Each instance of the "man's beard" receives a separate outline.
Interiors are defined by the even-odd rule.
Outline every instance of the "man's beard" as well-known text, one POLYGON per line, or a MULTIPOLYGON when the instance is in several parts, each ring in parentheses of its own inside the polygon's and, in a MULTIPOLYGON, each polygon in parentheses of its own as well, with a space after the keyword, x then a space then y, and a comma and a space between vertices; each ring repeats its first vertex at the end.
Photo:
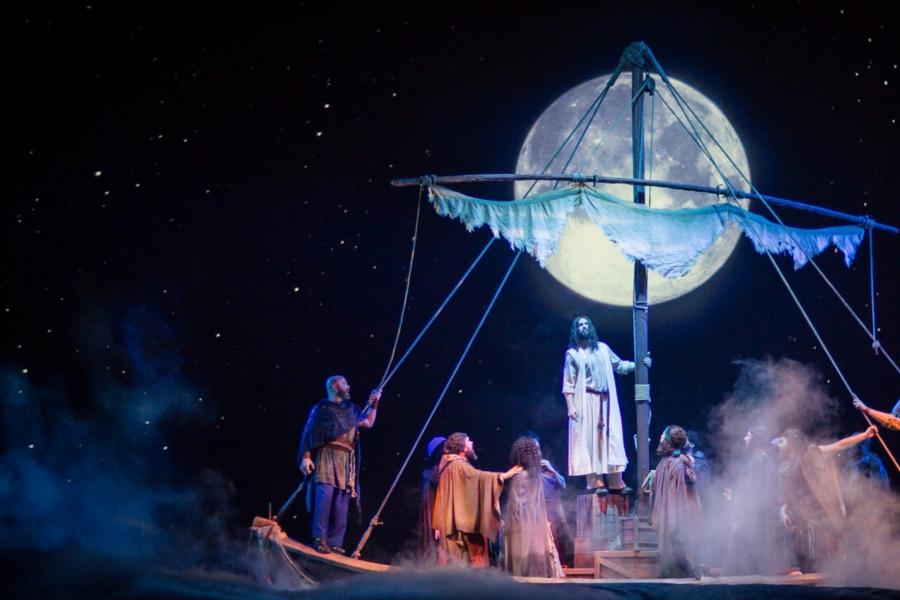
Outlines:
POLYGON ((466 449, 465 454, 467 459, 473 460, 477 460, 479 458, 478 457, 474 449, 466 449))

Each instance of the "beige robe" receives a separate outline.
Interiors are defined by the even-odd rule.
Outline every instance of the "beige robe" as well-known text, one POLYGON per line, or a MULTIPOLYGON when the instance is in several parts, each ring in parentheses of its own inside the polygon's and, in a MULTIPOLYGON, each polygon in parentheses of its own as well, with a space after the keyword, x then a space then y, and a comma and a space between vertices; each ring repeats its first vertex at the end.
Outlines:
POLYGON ((492 541, 496 540, 500 526, 500 495, 503 486, 500 480, 500 473, 483 471, 474 468, 465 457, 457 455, 444 455, 439 466, 440 475, 434 505, 432 520, 432 527, 440 532, 443 537, 447 538, 458 532, 469 534, 479 534, 492 541))
POLYGON ((623 472, 628 462, 625 451, 623 428, 613 372, 623 374, 633 371, 635 366, 633 362, 622 360, 612 352, 606 344, 599 342, 594 349, 568 349, 565 355, 562 394, 572 394, 578 419, 569 421, 568 474, 572 476, 623 472), (608 400, 601 400, 601 396, 587 392, 587 388, 608 393, 608 400), (603 422, 608 417, 608 424, 603 422))

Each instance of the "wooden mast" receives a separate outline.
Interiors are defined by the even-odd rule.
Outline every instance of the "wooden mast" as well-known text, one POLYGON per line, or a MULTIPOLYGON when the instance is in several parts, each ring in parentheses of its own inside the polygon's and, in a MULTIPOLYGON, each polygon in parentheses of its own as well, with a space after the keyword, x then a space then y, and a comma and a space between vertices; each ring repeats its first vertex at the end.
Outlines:
MULTIPOLYGON (((634 351, 635 371, 635 390, 637 442, 637 474, 635 490, 640 490, 640 486, 649 473, 649 444, 650 398, 649 369, 643 361, 649 354, 648 329, 648 284, 646 267, 639 261, 634 261, 633 320, 634 351)), ((622 57, 630 63, 632 78, 632 130, 633 178, 644 180, 644 93, 650 89, 645 86, 646 70, 644 57, 645 45, 641 42, 636 42, 627 47, 622 57)), ((645 188, 643 185, 634 185, 633 190, 633 200, 635 204, 646 204, 645 188)), ((642 503, 638 503, 638 511, 642 513, 642 503)))

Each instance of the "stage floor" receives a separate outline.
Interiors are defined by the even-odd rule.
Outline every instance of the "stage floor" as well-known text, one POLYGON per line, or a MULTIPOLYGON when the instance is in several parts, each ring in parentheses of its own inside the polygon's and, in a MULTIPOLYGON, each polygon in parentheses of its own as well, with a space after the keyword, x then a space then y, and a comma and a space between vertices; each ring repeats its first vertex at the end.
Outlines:
POLYGON ((149 567, 136 561, 93 555, 75 549, 57 553, 7 550, 0 554, 7 574, 4 585, 10 598, 249 598, 299 598, 339 600, 345 598, 389 599, 402 598, 508 598, 518 600, 601 598, 661 598, 702 600, 716 598, 740 599, 747 598, 860 598, 865 599, 898 598, 898 591, 873 588, 750 583, 725 585, 711 581, 676 580, 663 583, 658 581, 614 582, 600 580, 557 583, 543 585, 518 581, 500 572, 479 573, 461 569, 418 571, 409 569, 396 573, 358 575, 335 583, 290 590, 277 590, 262 586, 238 572, 239 562, 225 568, 181 572, 149 567))

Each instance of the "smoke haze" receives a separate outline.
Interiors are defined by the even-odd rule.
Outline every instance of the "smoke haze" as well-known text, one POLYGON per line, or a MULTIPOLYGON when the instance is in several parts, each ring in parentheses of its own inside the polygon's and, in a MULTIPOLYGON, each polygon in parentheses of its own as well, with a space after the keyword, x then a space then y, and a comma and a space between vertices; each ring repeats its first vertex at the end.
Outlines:
POLYGON ((174 466, 171 454, 185 449, 170 446, 170 434, 182 422, 204 420, 209 413, 199 388, 184 379, 177 331, 158 311, 145 306, 134 308, 118 318, 98 311, 83 318, 77 336, 86 386, 84 393, 73 392, 49 377, 33 384, 34 374, 19 366, 2 371, 2 403, 3 451, 0 460, 0 548, 29 548, 44 550, 78 547, 105 554, 183 565, 205 562, 227 546, 225 528, 233 490, 230 483, 214 472, 180 473, 174 466))
MULTIPOLYGON (((791 428, 801 431, 810 444, 827 444, 865 429, 863 420, 857 431, 837 432, 837 401, 828 395, 820 374, 810 367, 788 359, 742 361, 740 374, 733 389, 710 414, 711 445, 717 460, 709 479, 701 483, 706 539, 703 559, 715 564, 717 558, 733 565, 766 565, 783 568, 790 555, 789 545, 777 514, 783 500, 778 474, 778 450, 768 441, 791 428), (765 439, 763 444, 752 444, 745 439, 748 431, 765 439)), ((895 570, 896 559, 900 554, 900 504, 896 495, 882 490, 872 480, 841 474, 838 478, 847 512, 841 531, 838 553, 828 560, 818 560, 817 568, 828 577, 828 583, 900 588, 900 574, 895 570)), ((833 463, 839 474, 851 450, 823 459, 833 463)))

